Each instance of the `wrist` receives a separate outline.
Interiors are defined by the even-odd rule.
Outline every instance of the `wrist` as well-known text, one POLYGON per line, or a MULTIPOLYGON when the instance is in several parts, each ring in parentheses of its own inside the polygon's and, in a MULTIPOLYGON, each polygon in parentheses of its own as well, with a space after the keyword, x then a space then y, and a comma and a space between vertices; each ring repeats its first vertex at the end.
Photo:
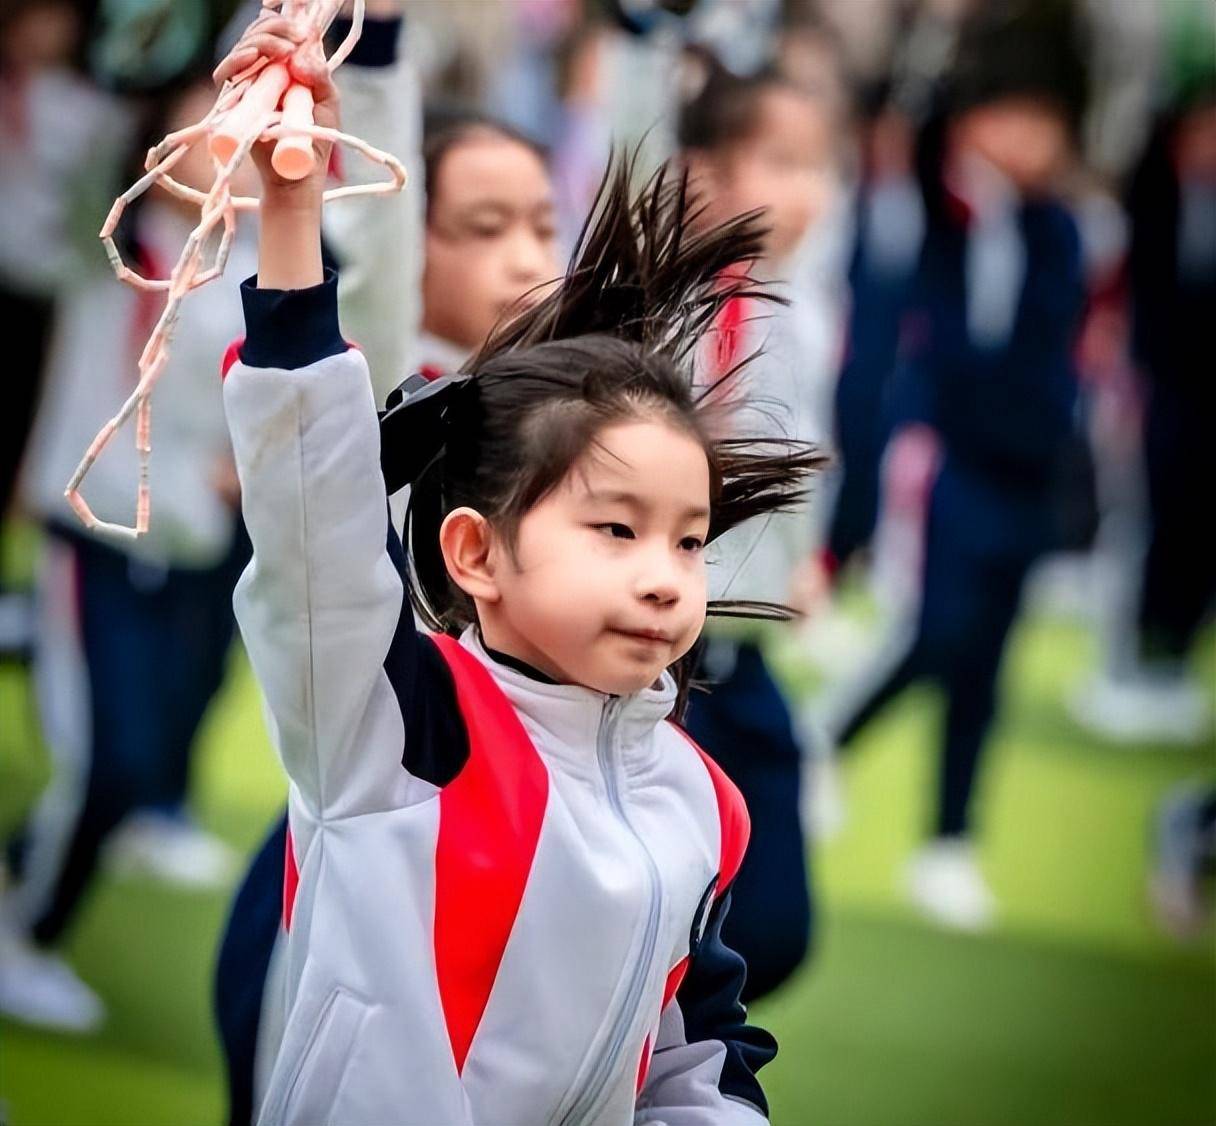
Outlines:
POLYGON ((264 200, 264 209, 260 218, 258 287, 273 289, 301 289, 320 283, 323 275, 320 230, 320 208, 303 203, 266 208, 264 200))
POLYGON ((263 184, 260 201, 260 212, 263 220, 280 216, 318 217, 322 209, 321 192, 303 181, 271 185, 263 184))

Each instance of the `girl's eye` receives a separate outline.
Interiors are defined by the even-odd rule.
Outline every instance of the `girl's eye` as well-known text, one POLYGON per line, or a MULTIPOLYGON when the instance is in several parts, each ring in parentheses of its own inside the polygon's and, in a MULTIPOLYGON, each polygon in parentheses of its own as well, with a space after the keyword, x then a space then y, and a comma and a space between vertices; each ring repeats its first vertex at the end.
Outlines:
POLYGON ((680 540, 680 546, 682 550, 694 553, 703 549, 704 545, 703 541, 699 538, 694 536, 690 536, 680 540))
POLYGON ((597 529, 601 531, 612 538, 631 540, 635 538, 633 530, 629 526, 619 523, 606 523, 593 526, 597 529))

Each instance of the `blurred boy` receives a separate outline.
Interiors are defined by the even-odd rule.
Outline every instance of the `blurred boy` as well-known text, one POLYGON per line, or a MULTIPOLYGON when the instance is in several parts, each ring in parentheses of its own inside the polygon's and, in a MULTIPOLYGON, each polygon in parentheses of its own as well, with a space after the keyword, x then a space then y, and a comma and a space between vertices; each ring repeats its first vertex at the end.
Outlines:
POLYGON ((971 842, 972 791, 996 711, 1001 662, 1029 567, 1050 546, 1053 475, 1073 424, 1075 381, 1071 350, 1084 293, 1075 222, 1052 195, 1069 154, 1071 130, 1083 100, 1083 73, 1067 29, 1029 16, 1000 23, 996 12, 965 30, 937 156, 931 161, 926 192, 926 236, 901 332, 901 357, 894 384, 895 428, 887 455, 886 514, 917 512, 923 527, 922 559, 905 560, 915 595, 895 638, 850 692, 838 697, 825 725, 838 745, 847 745, 888 703, 916 681, 931 680, 942 688, 946 711, 935 819, 930 840, 908 867, 908 890, 919 909, 945 925, 979 930, 992 922, 996 904, 976 862, 971 842))
POLYGON ((1131 235, 1129 262, 1132 322, 1132 351, 1144 398, 1142 446, 1148 505, 1147 543, 1128 654, 1117 653, 1113 668, 1084 687, 1074 701, 1074 713, 1087 727, 1113 740, 1194 743, 1208 735, 1212 723, 1211 688, 1194 682, 1188 672, 1188 659, 1216 601, 1216 552, 1196 515, 1202 509, 1201 484, 1210 470, 1209 442, 1216 427, 1216 385, 1211 376, 1211 318, 1216 305, 1216 67, 1192 83, 1160 119, 1133 174, 1128 200, 1131 235))

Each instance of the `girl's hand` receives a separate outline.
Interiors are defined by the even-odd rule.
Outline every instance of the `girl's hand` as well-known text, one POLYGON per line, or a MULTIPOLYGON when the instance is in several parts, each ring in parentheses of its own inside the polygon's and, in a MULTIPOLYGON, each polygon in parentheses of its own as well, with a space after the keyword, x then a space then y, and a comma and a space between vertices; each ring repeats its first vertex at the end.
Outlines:
MULTIPOLYGON (((262 182, 259 233, 259 266, 257 282, 258 288, 291 290, 313 287, 323 280, 320 234, 321 203, 332 144, 327 141, 313 140, 316 158, 312 172, 299 180, 287 180, 275 172, 271 164, 274 142, 257 142, 251 152, 262 182)), ((213 74, 219 84, 247 69, 261 57, 287 66, 293 80, 311 88, 314 100, 313 118, 316 125, 336 129, 340 121, 338 96, 318 43, 304 41, 303 33, 295 24, 272 11, 265 11, 249 28, 213 74)))
MULTIPOLYGON (((271 11, 265 11, 247 30, 225 59, 216 68, 212 76, 218 85, 247 69, 260 57, 286 65, 293 80, 310 88, 314 98, 313 119, 318 126, 338 129, 340 120, 338 96, 319 44, 304 41, 303 31, 289 20, 271 11)), ((257 142, 251 152, 263 185, 263 204, 281 201, 319 207, 332 145, 327 141, 313 140, 317 158, 312 172, 300 180, 287 180, 277 174, 270 164, 275 141, 257 142)))
POLYGON ((919 513, 924 511, 943 456, 941 439, 931 427, 923 423, 912 423, 902 427, 891 437, 884 458, 884 502, 894 511, 919 513))

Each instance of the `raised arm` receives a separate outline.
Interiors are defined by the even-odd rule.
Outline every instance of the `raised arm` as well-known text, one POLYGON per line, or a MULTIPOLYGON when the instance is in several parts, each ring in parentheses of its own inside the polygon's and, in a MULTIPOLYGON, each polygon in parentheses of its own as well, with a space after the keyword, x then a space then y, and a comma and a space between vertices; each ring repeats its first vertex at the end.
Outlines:
MULTIPOLYGON (((247 333, 239 358, 225 377, 224 399, 254 556, 236 591, 235 604, 243 636, 268 705, 274 740, 299 796, 318 818, 330 819, 403 804, 427 795, 427 787, 402 769, 404 711, 384 669, 396 637, 402 637, 396 662, 410 672, 416 663, 416 641, 399 565, 390 549, 385 492, 379 464, 379 432, 366 361, 345 343, 338 326, 336 277, 323 274, 320 253, 320 199, 327 152, 318 151, 318 172, 292 184, 278 179, 264 149, 254 152, 263 181, 258 276, 242 287, 247 333)), ((293 59, 293 71, 315 88, 317 123, 337 125, 337 98, 327 75, 293 59)), ((269 53, 282 48, 265 40, 279 25, 263 23, 256 47, 269 53)), ((242 59, 240 44, 229 61, 242 59)))

